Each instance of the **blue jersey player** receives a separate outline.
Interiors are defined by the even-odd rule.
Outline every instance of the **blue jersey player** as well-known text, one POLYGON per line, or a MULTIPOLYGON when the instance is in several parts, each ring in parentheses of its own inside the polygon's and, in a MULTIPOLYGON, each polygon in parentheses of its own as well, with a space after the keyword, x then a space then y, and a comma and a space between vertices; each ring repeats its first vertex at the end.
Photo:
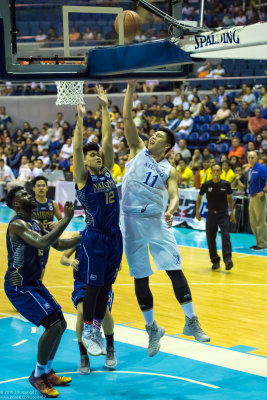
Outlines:
MULTIPOLYGON (((72 295, 73 306, 77 309, 77 314, 76 333, 81 357, 78 372, 83 375, 90 374, 90 363, 87 351, 82 342, 83 322, 83 300, 86 288, 86 284, 81 279, 79 272, 79 253, 82 249, 80 244, 75 248, 64 251, 64 252, 61 258, 61 265, 70 266, 73 268, 74 288, 72 295), (75 253, 74 258, 70 257, 75 253)), ((111 287, 109 294, 108 304, 103 321, 103 329, 106 339, 107 346, 106 351, 107 351, 105 365, 108 369, 113 369, 116 367, 117 363, 114 346, 114 321, 111 312, 114 297, 114 293, 111 287)), ((75 233, 73 237, 80 235, 80 233, 75 233)))
MULTIPOLYGON (((46 230, 49 231, 55 227, 57 223, 53 221, 54 215, 58 221, 62 219, 62 215, 59 209, 58 205, 54 200, 47 198, 47 193, 48 189, 47 180, 44 176, 36 176, 32 181, 32 189, 34 193, 37 206, 33 211, 32 218, 40 221, 46 230)), ((49 254, 49 250, 44 251, 44 256, 48 259, 49 254)), ((43 279, 45 269, 43 269, 41 279, 43 279)))
POLYGON ((65 250, 77 245, 80 241, 80 237, 69 239, 58 239, 69 223, 74 213, 74 205, 67 201, 64 208, 64 217, 51 232, 47 232, 39 221, 32 219, 32 212, 36 205, 33 197, 21 186, 17 186, 8 193, 6 201, 8 206, 17 212, 8 225, 7 234, 8 267, 5 277, 4 289, 8 298, 19 313, 31 322, 37 326, 42 325, 45 329, 39 341, 36 367, 29 379, 30 383, 45 397, 57 398, 60 393, 52 386, 63 386, 71 382, 71 378, 59 376, 52 370, 52 364, 63 333, 67 325, 60 306, 46 288, 40 280, 42 271, 46 262, 43 251, 51 246, 59 250, 65 250))
POLYGON ((73 157, 74 177, 76 184, 77 196, 85 211, 86 219, 86 228, 83 233, 81 241, 81 250, 79 254, 79 272, 81 279, 86 285, 83 303, 84 328, 82 341, 90 355, 97 355, 106 354, 106 350, 102 343, 100 329, 107 307, 109 291, 116 278, 120 266, 122 254, 122 236, 119 227, 119 198, 115 183, 110 173, 114 160, 111 126, 108 108, 108 100, 105 92, 102 87, 97 86, 97 96, 102 108, 102 152, 95 143, 89 143, 83 149, 83 117, 85 113, 85 108, 78 104, 78 117, 73 139, 73 157))

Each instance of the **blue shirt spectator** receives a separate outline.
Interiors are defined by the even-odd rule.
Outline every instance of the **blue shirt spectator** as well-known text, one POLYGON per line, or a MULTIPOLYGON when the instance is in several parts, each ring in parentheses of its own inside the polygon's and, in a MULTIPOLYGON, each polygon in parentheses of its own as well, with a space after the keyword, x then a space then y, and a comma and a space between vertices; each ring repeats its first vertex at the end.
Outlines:
POLYGON ((248 186, 249 184, 248 192, 250 196, 253 196, 258 193, 263 191, 264 187, 266 186, 267 176, 267 168, 258 162, 254 163, 254 167, 250 167, 248 171, 248 186))

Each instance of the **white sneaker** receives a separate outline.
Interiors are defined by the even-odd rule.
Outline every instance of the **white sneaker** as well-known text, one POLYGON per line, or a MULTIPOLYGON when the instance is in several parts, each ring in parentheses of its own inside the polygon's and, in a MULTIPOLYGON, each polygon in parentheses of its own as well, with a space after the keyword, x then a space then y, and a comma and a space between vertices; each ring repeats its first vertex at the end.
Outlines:
POLYGON ((88 354, 92 355, 93 356, 99 356, 102 354, 102 350, 100 346, 97 338, 95 334, 96 333, 84 334, 84 331, 82 337, 82 342, 83 344, 87 350, 88 354))
POLYGON ((148 354, 151 358, 152 357, 157 354, 160 348, 160 339, 164 336, 165 332, 165 331, 162 327, 158 326, 157 325, 155 321, 154 321, 152 326, 147 326, 146 324, 146 330, 149 336, 148 354))
POLYGON ((90 363, 88 355, 86 354, 81 356, 80 365, 78 369, 79 374, 84 375, 86 375, 90 373, 90 363))
POLYGON ((100 331, 98 331, 94 333, 98 344, 101 349, 102 355, 106 355, 107 353, 105 346, 103 344, 103 339, 102 335, 100 331))

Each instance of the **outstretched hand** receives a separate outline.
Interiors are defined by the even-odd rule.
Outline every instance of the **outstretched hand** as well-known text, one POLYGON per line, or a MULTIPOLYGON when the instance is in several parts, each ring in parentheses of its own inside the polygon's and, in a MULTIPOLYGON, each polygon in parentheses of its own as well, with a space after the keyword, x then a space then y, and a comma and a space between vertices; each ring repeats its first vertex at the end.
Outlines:
POLYGON ((74 204, 72 202, 68 201, 67 200, 64 206, 64 216, 70 219, 73 217, 74 213, 74 204))
POLYGON ((129 80, 128 82, 128 86, 133 89, 135 90, 137 82, 137 80, 129 80))
POLYGON ((83 118, 86 113, 85 106, 84 106, 80 104, 78 104, 77 107, 78 117, 82 117, 83 118))
POLYGON ((97 96, 96 96, 102 106, 108 106, 108 100, 106 92, 101 85, 97 85, 96 88, 97 92, 97 96))

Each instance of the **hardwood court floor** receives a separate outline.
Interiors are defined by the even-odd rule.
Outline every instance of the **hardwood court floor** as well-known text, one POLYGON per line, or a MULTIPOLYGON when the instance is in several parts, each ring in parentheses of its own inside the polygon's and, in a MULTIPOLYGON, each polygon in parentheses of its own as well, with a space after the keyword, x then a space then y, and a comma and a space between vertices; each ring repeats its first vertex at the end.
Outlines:
MULTIPOLYGON (((240 347, 240 351, 249 351, 253 354, 267 356, 266 337, 267 291, 266 257, 262 257, 237 253, 233 254, 234 267, 232 271, 226 272, 222 265, 220 270, 211 271, 207 249, 179 246, 183 264, 183 270, 190 284, 196 312, 206 333, 211 337, 211 344, 224 347, 246 346, 240 347)), ((152 292, 154 296, 155 318, 157 322, 165 328, 168 335, 178 335, 184 337, 181 333, 184 325, 184 315, 174 296, 171 284, 165 272, 157 271, 150 279, 152 292)), ((112 314, 116 324, 125 324, 129 326, 144 329, 144 322, 135 297, 133 280, 129 275, 128 268, 125 256, 123 256, 122 267, 114 286, 115 296, 112 314)), ((53 294, 61 305, 64 312, 76 313, 71 301, 71 295, 73 288, 72 268, 60 266, 61 253, 51 249, 44 280, 45 284, 53 294)), ((3 292, 3 279, 7 264, 7 255, 5 239, 6 224, 0 224, 0 250, 1 258, 0 281, 0 313, 13 315, 15 311, 3 292)))

